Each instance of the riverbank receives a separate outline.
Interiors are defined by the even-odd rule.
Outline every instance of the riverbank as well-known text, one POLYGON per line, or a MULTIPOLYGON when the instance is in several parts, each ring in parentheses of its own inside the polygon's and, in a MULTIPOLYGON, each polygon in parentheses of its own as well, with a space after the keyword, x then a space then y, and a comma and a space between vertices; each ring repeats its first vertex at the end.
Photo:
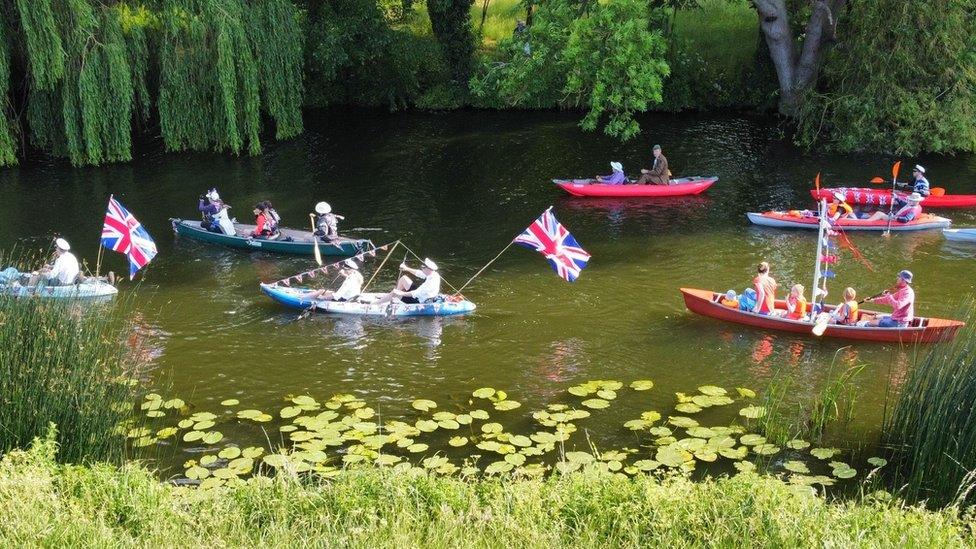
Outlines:
POLYGON ((152 546, 297 546, 488 547, 502 545, 528 547, 683 546, 722 546, 963 547, 975 543, 970 526, 951 509, 933 512, 905 505, 880 493, 851 501, 831 502, 773 478, 746 474, 694 482, 680 476, 627 478, 598 472, 578 473, 541 480, 514 480, 507 478, 465 480, 374 469, 350 470, 327 482, 303 484, 285 479, 258 478, 234 488, 196 490, 161 484, 150 471, 135 464, 78 466, 56 465, 52 440, 38 443, 29 451, 8 453, 0 462, 0 503, 6 514, 0 525, 0 543, 6 546, 43 545, 152 546))

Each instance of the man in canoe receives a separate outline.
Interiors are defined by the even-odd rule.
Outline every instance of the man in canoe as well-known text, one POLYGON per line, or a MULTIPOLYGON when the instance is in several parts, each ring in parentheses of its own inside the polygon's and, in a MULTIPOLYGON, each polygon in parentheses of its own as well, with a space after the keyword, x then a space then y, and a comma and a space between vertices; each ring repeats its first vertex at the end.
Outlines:
POLYGON ((308 299, 312 299, 344 302, 345 301, 353 301, 360 295, 364 281, 362 274, 360 273, 358 264, 351 258, 344 260, 340 273, 345 279, 338 289, 334 291, 325 289, 315 290, 307 293, 303 296, 308 299))
POLYGON ((757 274, 753 281, 753 285, 756 292, 756 303, 752 312, 758 313, 764 315, 768 315, 772 314, 775 308, 775 292, 777 288, 777 282, 769 275, 770 267, 768 263, 764 261, 757 266, 757 274))
POLYGON ((66 286, 74 284, 80 275, 80 268, 78 260, 70 251, 70 245, 64 238, 57 238, 55 242, 56 252, 56 258, 53 264, 42 267, 39 272, 35 273, 29 278, 28 286, 35 286, 42 285, 49 286, 66 286))
POLYGON ((329 203, 323 201, 316 204, 315 209, 317 215, 315 224, 316 226, 315 235, 329 240, 335 240, 339 238, 337 226, 339 220, 344 220, 343 216, 332 213, 332 209, 329 203))
POLYGON ((603 176, 597 176, 596 178, 599 183, 613 185, 618 185, 626 183, 627 179, 624 173, 622 163, 614 161, 610 163, 613 172, 611 175, 603 176))
POLYGON ((637 184, 645 184, 668 185, 670 172, 669 173, 668 162, 663 153, 660 145, 654 145, 653 150, 654 161, 651 169, 641 169, 642 176, 637 180, 637 184))
MULTIPOLYGON (((907 197, 907 204, 899 208, 892 215, 892 220, 902 223, 907 223, 921 216, 922 210, 920 204, 923 198, 919 193, 914 192, 907 197)), ((889 218, 889 213, 882 211, 877 211, 866 219, 872 221, 887 221, 889 218)))
POLYGON ((379 299, 376 303, 383 303, 390 302, 397 298, 400 302, 413 304, 430 302, 440 294, 440 284, 441 280, 436 263, 427 257, 419 270, 410 268, 404 263, 400 265, 400 270, 404 272, 409 273, 418 278, 417 282, 406 275, 401 276, 396 286, 391 292, 379 299))
POLYGON ((913 273, 907 270, 902 270, 898 275, 894 293, 887 291, 878 297, 867 300, 873 303, 889 305, 894 309, 890 315, 881 315, 868 322, 867 326, 887 328, 899 328, 908 326, 914 318, 914 308, 915 294, 911 285, 913 278, 913 273))

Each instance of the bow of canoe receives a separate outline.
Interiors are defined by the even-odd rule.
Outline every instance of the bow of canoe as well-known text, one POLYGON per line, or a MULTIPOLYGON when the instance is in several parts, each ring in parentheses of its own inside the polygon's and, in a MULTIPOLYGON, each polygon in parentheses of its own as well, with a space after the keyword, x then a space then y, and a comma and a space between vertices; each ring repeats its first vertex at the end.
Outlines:
MULTIPOLYGON (((788 212, 777 211, 749 212, 746 217, 755 225, 779 228, 796 228, 817 230, 819 226, 819 218, 815 216, 792 215, 788 212)), ((943 217, 923 213, 920 217, 906 223, 894 221, 890 224, 890 231, 911 231, 944 228, 951 226, 951 220, 943 217)), ((847 231, 855 230, 868 231, 884 231, 889 229, 888 221, 872 221, 864 219, 840 219, 831 224, 839 226, 847 231)))
MULTIPOLYGON (((314 236, 312 232, 285 228, 280 228, 280 238, 273 240, 253 238, 248 235, 255 229, 255 225, 235 224, 235 235, 229 235, 208 231, 202 227, 199 220, 191 220, 175 218, 170 220, 174 229, 177 234, 205 242, 240 249, 299 255, 314 255, 314 236)), ((319 240, 320 254, 328 256, 350 256, 375 248, 371 240, 340 237, 336 241, 319 240)))
POLYGON ((660 197, 696 195, 702 193, 718 180, 718 176, 701 177, 696 176, 687 178, 672 179, 670 185, 659 185, 629 184, 613 185, 598 183, 594 179, 552 180, 555 184, 573 196, 600 197, 660 197))

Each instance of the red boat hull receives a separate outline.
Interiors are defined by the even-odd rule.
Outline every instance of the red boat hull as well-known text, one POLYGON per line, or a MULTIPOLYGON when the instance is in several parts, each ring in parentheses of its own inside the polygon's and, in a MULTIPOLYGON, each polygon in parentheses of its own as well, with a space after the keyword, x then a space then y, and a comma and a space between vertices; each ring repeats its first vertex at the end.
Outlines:
MULTIPOLYGON (((812 196, 818 200, 824 198, 830 200, 835 192, 845 193, 845 199, 849 204, 884 206, 889 206, 891 193, 889 189, 857 187, 841 187, 839 188, 823 188, 819 190, 811 190, 812 196)), ((939 208, 969 208, 976 207, 976 195, 947 195, 940 196, 929 196, 923 199, 921 206, 939 208)), ((905 197, 906 193, 896 192, 897 196, 905 197)))
POLYGON ((561 180, 553 180, 554 183, 573 196, 602 197, 662 197, 696 195, 702 193, 718 180, 717 176, 705 177, 695 177, 672 179, 670 185, 647 185, 629 184, 613 185, 597 183, 591 179, 561 180))
MULTIPOLYGON (((964 326, 964 322, 935 318, 918 318, 912 327, 898 328, 887 328, 829 325, 823 335, 827 337, 880 342, 903 343, 931 343, 952 339, 960 328, 964 326)), ((681 288, 685 303, 688 309, 698 314, 722 320, 765 329, 812 335, 812 323, 742 311, 721 305, 718 301, 723 295, 708 290, 681 288)), ((862 316, 881 314, 871 311, 862 311, 862 316)), ((777 301, 777 308, 785 308, 784 301, 777 301)), ((833 307, 827 307, 828 312, 833 307)))

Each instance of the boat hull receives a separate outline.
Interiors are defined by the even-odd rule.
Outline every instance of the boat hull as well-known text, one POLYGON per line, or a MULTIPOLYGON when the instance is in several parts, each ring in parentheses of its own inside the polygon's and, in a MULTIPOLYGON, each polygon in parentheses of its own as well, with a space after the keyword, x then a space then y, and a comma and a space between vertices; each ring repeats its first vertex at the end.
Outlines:
POLYGON ((976 228, 960 228, 958 229, 943 229, 943 233, 946 239, 950 241, 976 243, 976 228))
MULTIPOLYGON (((890 206, 891 191, 879 188, 859 187, 840 187, 836 188, 823 188, 819 190, 811 190, 812 195, 816 200, 825 199, 830 200, 835 192, 842 192, 845 196, 845 201, 850 204, 884 206, 890 206)), ((943 208, 971 208, 976 207, 976 195, 952 195, 936 196, 932 195, 925 197, 921 203, 922 207, 943 208)), ((896 196, 905 197, 906 193, 896 191, 896 196)))
POLYGON ((261 284, 261 290, 273 300, 290 308, 304 310, 313 310, 326 313, 365 316, 398 317, 433 316, 450 316, 468 313, 475 310, 475 304, 464 299, 454 301, 447 299, 441 302, 420 304, 392 303, 377 304, 371 303, 383 295, 379 293, 367 293, 360 296, 361 302, 344 302, 317 300, 309 300, 303 295, 311 289, 286 287, 270 284, 261 284))
POLYGON ((696 176, 677 179, 672 179, 670 185, 642 185, 632 184, 612 185, 597 183, 592 179, 560 180, 552 180, 555 184, 573 196, 600 197, 663 197, 696 195, 702 193, 718 180, 717 176, 702 177, 696 176))
MULTIPOLYGON (((916 326, 901 328, 860 327, 829 324, 823 337, 830 337, 855 340, 897 343, 931 343, 952 339, 960 328, 964 326, 964 322, 935 318, 918 318, 916 326)), ((718 301, 723 294, 701 289, 680 288, 686 307, 693 312, 703 316, 764 329, 812 335, 813 322, 800 321, 742 311, 721 305, 718 301)), ((881 314, 871 311, 862 311, 862 315, 881 314)), ((779 301, 777 305, 785 308, 785 303, 779 301)), ((833 307, 826 307, 827 312, 833 307)))
POLYGON ((107 283, 99 281, 97 282, 86 282, 65 286, 44 286, 39 290, 35 287, 15 285, 0 285, 0 295, 22 298, 27 297, 35 297, 43 299, 86 300, 105 300, 113 298, 118 292, 117 288, 107 283))
MULTIPOLYGON (((753 212, 747 213, 748 220, 757 225, 778 228, 805 229, 819 230, 819 218, 814 216, 808 217, 794 216, 786 212, 770 211, 768 212, 753 212)), ((945 228, 951 226, 951 220, 946 218, 923 213, 920 217, 907 223, 903 223, 896 221, 890 222, 890 231, 912 231, 945 228)), ((831 224, 841 227, 844 231, 884 231, 889 229, 888 221, 872 221, 857 219, 840 219, 831 224)))
MULTIPOLYGON (((314 247, 313 232, 281 228, 282 238, 291 238, 290 242, 282 239, 274 240, 256 239, 245 236, 255 229, 254 225, 235 224, 236 235, 228 235, 208 231, 202 228, 199 220, 171 219, 172 226, 177 234, 207 243, 245 250, 297 255, 314 255, 314 247)), ((320 254, 327 256, 351 256, 374 248, 373 244, 370 240, 341 238, 337 242, 319 241, 320 254)))

